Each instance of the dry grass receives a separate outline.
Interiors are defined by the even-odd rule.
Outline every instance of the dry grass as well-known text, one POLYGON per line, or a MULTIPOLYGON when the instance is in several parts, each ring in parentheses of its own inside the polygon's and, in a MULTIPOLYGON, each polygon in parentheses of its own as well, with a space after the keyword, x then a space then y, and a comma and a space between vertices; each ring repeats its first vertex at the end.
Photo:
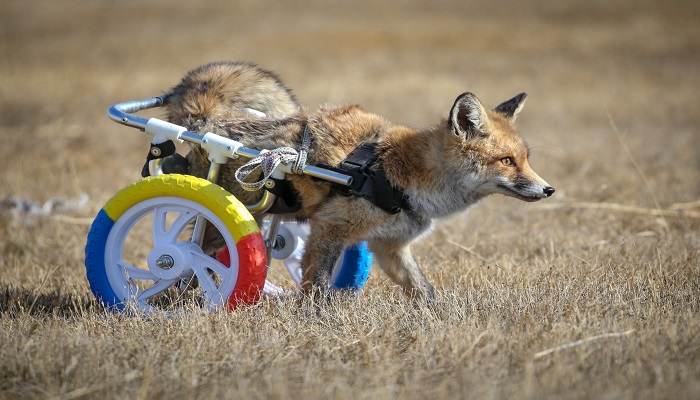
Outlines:
POLYGON ((700 85, 700 8, 697 2, 607 2, 507 1, 355 2, 344 4, 310 1, 280 6, 270 2, 10 1, 0 3, 0 198, 15 196, 42 203, 58 195, 71 200, 86 192, 90 200, 86 207, 57 219, 0 212, 0 398, 10 398, 370 398, 700 398, 700 170, 698 92, 700 85), (305 104, 356 102, 397 122, 425 126, 447 111, 456 95, 469 89, 491 106, 523 90, 531 95, 518 123, 535 151, 530 163, 558 190, 553 199, 533 205, 495 196, 468 213, 443 222, 432 235, 415 246, 416 256, 440 294, 435 309, 416 308, 376 270, 359 296, 339 298, 317 312, 296 307, 293 302, 265 303, 230 314, 189 312, 173 317, 134 318, 107 312, 95 303, 84 275, 83 250, 89 220, 115 191, 137 178, 149 138, 108 122, 104 111, 111 102, 148 97, 166 90, 189 68, 216 59, 247 59, 279 72, 305 104))

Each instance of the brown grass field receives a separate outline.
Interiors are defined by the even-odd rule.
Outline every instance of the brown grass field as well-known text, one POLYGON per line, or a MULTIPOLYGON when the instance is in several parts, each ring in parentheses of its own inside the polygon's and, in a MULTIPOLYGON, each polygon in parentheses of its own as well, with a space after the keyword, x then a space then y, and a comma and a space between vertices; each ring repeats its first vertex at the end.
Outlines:
POLYGON ((467 1, 345 2, 297 1, 281 5, 271 1, 1 1, 0 10, 0 398, 254 398, 485 398, 700 399, 700 1, 467 1), (418 260, 439 293, 435 309, 416 306, 376 268, 358 296, 341 296, 315 314, 290 302, 267 302, 231 313, 187 312, 181 316, 137 318, 108 312, 95 301, 85 276, 84 243, 93 216, 116 191, 138 178, 150 137, 110 122, 104 112, 111 103, 149 97, 167 91, 189 68, 222 58, 253 61, 280 74, 305 105, 357 103, 398 123, 419 127, 433 123, 447 111, 458 94, 472 90, 490 107, 525 90, 530 97, 517 123, 532 149, 531 166, 558 190, 552 198, 534 205, 495 195, 468 212, 441 222, 433 234, 413 246, 418 260), (43 215, 13 208, 12 198, 41 205, 57 197, 73 202, 85 194, 88 202, 43 215))

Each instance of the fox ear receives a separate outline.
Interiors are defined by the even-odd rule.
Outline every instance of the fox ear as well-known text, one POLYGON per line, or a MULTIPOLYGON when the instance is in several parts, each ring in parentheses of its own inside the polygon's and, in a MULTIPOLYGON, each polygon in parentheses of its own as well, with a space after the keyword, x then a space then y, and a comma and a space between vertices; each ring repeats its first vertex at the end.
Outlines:
POLYGON ((455 135, 470 138, 479 134, 481 129, 488 120, 486 111, 476 96, 472 93, 467 92, 460 95, 456 100, 451 110, 449 122, 453 132, 455 135))
POLYGON ((524 105, 527 94, 525 93, 521 93, 511 99, 504 102, 495 108, 494 111, 502 114, 508 118, 514 121, 517 115, 522 109, 524 105))

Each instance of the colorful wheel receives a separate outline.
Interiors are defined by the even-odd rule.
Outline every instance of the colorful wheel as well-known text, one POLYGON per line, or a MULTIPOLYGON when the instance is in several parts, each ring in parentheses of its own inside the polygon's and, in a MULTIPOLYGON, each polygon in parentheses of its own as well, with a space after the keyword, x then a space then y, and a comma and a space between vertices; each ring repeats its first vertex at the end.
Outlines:
POLYGON ((91 290, 106 306, 122 310, 129 305, 144 311, 179 309, 183 307, 225 308, 232 309, 242 304, 252 304, 258 300, 265 283, 266 269, 265 246, 257 224, 243 205, 232 195, 220 187, 205 180, 190 176, 173 174, 145 178, 123 189, 107 202, 94 221, 87 240, 85 261, 91 290), (232 254, 229 266, 204 253, 198 244, 192 242, 190 227, 197 218, 205 220, 218 230, 232 254), (188 281, 197 283, 187 288, 188 281))

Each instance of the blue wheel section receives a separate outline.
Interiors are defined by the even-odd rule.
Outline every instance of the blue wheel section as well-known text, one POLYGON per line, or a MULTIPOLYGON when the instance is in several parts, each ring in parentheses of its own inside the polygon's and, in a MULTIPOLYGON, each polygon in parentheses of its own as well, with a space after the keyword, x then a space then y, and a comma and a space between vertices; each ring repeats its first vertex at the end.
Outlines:
POLYGON ((347 290, 360 290, 364 285, 369 275, 372 263, 372 254, 368 249, 367 242, 361 242, 345 249, 342 262, 336 275, 331 285, 332 289, 347 290))
POLYGON ((115 222, 108 216, 104 210, 100 210, 94 221, 88 234, 85 252, 86 256, 85 261, 87 276, 91 290, 98 300, 108 307, 120 310, 123 308, 123 304, 113 290, 107 278, 105 263, 105 246, 110 232, 115 222))

